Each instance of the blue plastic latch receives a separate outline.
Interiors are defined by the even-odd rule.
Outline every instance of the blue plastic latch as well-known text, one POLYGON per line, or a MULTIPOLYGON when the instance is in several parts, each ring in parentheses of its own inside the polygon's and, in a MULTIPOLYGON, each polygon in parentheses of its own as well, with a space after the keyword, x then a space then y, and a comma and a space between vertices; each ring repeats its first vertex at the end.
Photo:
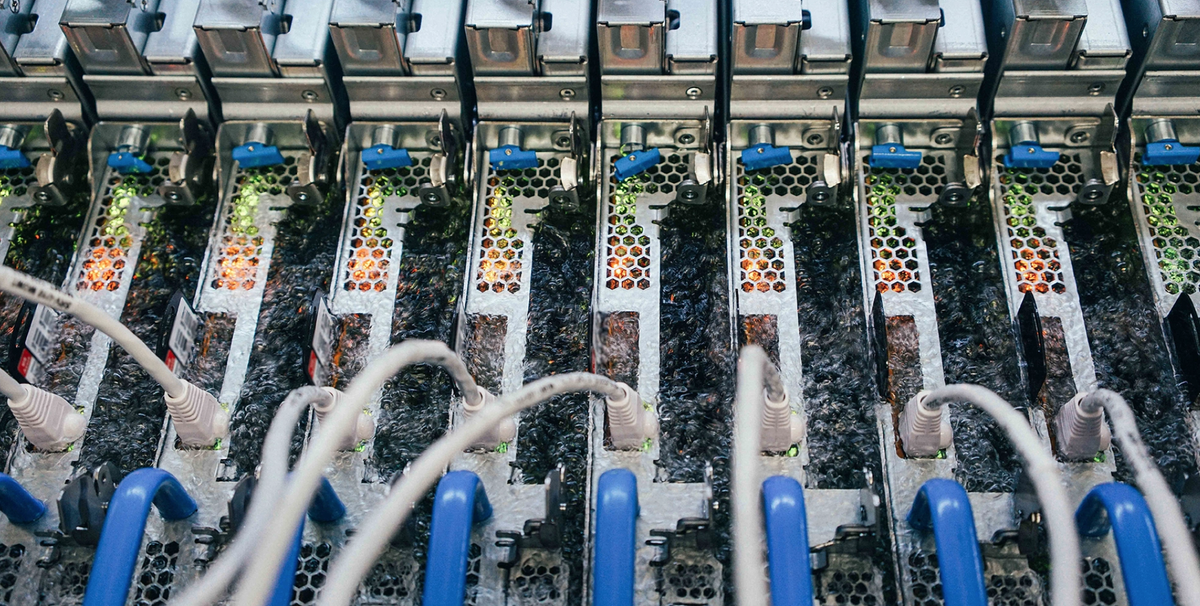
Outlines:
POLYGON ((144 173, 152 172, 152 166, 148 163, 135 155, 127 151, 118 151, 110 153, 107 160, 107 165, 121 174, 144 173))
POLYGON ((253 168, 280 164, 284 163, 284 157, 277 147, 265 145, 259 142, 248 142, 232 149, 232 157, 241 168, 253 168))
POLYGON ((492 167, 497 170, 518 170, 537 167, 537 159, 535 151, 521 150, 517 145, 508 145, 489 150, 489 161, 492 167))
POLYGON ((743 164, 747 170, 759 170, 781 165, 790 164, 793 160, 790 148, 784 147, 778 148, 764 143, 760 143, 742 151, 741 158, 743 164))
POLYGON ((402 148, 398 149, 384 144, 379 144, 364 150, 362 154, 362 159, 367 168, 374 170, 412 166, 413 162, 407 149, 402 148))
POLYGON ((888 144, 874 145, 868 163, 873 168, 917 169, 920 165, 922 158, 922 152, 909 152, 903 145, 896 143, 888 144))
POLYGON ((1060 157, 1060 152, 1046 151, 1037 142, 1020 142, 1012 147, 1002 160, 1007 168, 1050 168, 1056 164, 1060 157))
POLYGON ((1176 140, 1165 140, 1147 144, 1142 164, 1151 166, 1172 165, 1189 165, 1197 162, 1200 157, 1200 147, 1184 146, 1176 140))
POLYGON ((615 161, 614 166, 614 173, 618 180, 623 180, 641 173, 658 164, 662 158, 659 148, 653 148, 631 153, 615 161))
POLYGON ((0 146, 0 169, 25 168, 29 167, 30 163, 28 159, 20 149, 13 149, 6 146, 0 146))

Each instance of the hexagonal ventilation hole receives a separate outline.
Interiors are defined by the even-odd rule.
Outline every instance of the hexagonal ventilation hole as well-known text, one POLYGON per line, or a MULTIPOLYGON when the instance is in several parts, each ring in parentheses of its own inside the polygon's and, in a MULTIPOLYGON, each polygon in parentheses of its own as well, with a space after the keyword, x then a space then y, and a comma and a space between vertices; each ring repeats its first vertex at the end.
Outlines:
MULTIPOLYGON (((868 166, 869 156, 863 156, 863 165, 867 171, 868 178, 874 176, 877 183, 880 177, 888 176, 887 189, 891 192, 877 195, 891 195, 893 201, 930 202, 935 200, 941 193, 946 181, 946 161, 945 154, 924 153, 919 167, 913 169, 876 168, 868 166)), ((872 184, 868 182, 868 190, 874 190, 872 184)))
POLYGON ((90 230, 88 246, 81 272, 75 285, 76 292, 97 291, 116 291, 120 286, 124 270, 129 262, 128 252, 133 243, 131 232, 135 218, 128 215, 134 208, 134 198, 146 198, 155 194, 156 186, 164 180, 161 174, 170 160, 166 157, 157 159, 147 156, 147 160, 152 166, 151 172, 143 174, 120 175, 115 173, 110 176, 101 200, 101 209, 90 230))
POLYGON ((325 541, 317 544, 307 543, 302 545, 295 575, 291 602, 291 606, 303 606, 314 604, 321 589, 326 582, 329 563, 332 550, 331 545, 325 541))
POLYGON ((468 606, 476 606, 477 589, 479 584, 482 561, 482 548, 478 543, 472 542, 469 549, 467 571, 465 587, 465 595, 464 604, 468 606))
POLYGON ((1085 560, 1083 567, 1084 579, 1083 604, 1087 606, 1101 605, 1110 606, 1117 603, 1117 596, 1112 575, 1112 565, 1104 558, 1097 557, 1085 560))
POLYGON ((285 156, 285 164, 269 167, 239 169, 222 230, 222 243, 214 269, 215 275, 210 283, 213 288, 235 291, 254 289, 264 240, 260 233, 261 226, 256 221, 262 196, 283 194, 297 172, 295 156, 285 156))
POLYGON ((0 199, 6 198, 11 196, 16 197, 24 196, 28 192, 29 188, 36 185, 37 181, 35 173, 35 167, 33 165, 23 168, 12 168, 0 170, 0 199))
POLYGON ((369 605, 386 605, 412 603, 418 599, 419 574, 420 570, 415 561, 407 555, 397 557, 389 553, 376 563, 361 587, 358 604, 369 605))
POLYGON ((414 166, 373 170, 364 170, 360 178, 356 201, 353 207, 353 236, 349 244, 350 248, 343 277, 343 289, 348 291, 381 292, 386 289, 390 267, 390 255, 394 242, 391 232, 395 227, 382 224, 385 205, 407 197, 416 197, 417 178, 425 175, 431 160, 428 156, 418 160, 414 166))
POLYGON ((489 168, 486 205, 487 213, 483 223, 479 268, 476 277, 476 288, 479 292, 516 293, 520 291, 522 276, 521 252, 526 244, 522 239, 518 238, 514 215, 513 204, 517 197, 547 199, 550 189, 559 183, 556 170, 560 161, 556 158, 544 159, 539 157, 537 168, 493 171, 489 168))
MULTIPOLYGON (((612 177, 612 192, 607 206, 605 262, 605 287, 610 290, 650 289, 651 283, 651 239, 645 232, 645 227, 636 221, 637 203, 640 195, 666 191, 670 184, 661 181, 665 170, 675 175, 676 164, 659 164, 644 173, 619 182, 612 177)), ((679 159, 674 154, 668 157, 679 159)), ((620 156, 613 156, 613 162, 620 156)))
POLYGON ((177 542, 162 543, 158 541, 150 541, 147 545, 135 586, 134 606, 164 606, 170 597, 180 549, 177 542))
POLYGON ((529 550, 518 565, 510 573, 510 586, 518 604, 522 606, 553 605, 565 603, 568 579, 566 570, 558 554, 551 554, 541 550, 529 550))
POLYGON ((664 604, 679 605, 706 605, 716 602, 721 591, 721 571, 711 558, 685 555, 676 555, 664 566, 659 569, 661 577, 660 590, 664 604))
POLYGON ((1034 199, 1038 186, 1031 181, 1034 174, 1031 169, 1004 169, 999 178, 1008 239, 1019 292, 1055 293, 1060 294, 1067 292, 1056 238, 1047 236, 1047 229, 1039 224, 1034 199))
POLYGON ((1185 203, 1183 198, 1196 193, 1200 179, 1200 165, 1194 164, 1189 165, 1142 167, 1140 153, 1135 158, 1135 183, 1148 231, 1152 237, 1152 243, 1164 290, 1171 295, 1190 295, 1195 293, 1200 284, 1200 233, 1176 216, 1175 202, 1185 203))
POLYGON ((0 606, 8 606, 12 597, 13 589, 21 572, 22 564, 26 549, 23 544, 15 544, 10 546, 0 543, 0 606))
POLYGON ((897 225, 896 208, 896 197, 901 187, 896 181, 894 175, 874 169, 866 176, 869 230, 873 270, 877 292, 919 292, 922 288, 920 280, 917 243, 904 227, 897 225))
POLYGON ((42 577, 38 602, 39 606, 73 606, 82 603, 89 577, 90 570, 92 563, 90 554, 85 558, 74 558, 61 560, 52 566, 42 577))

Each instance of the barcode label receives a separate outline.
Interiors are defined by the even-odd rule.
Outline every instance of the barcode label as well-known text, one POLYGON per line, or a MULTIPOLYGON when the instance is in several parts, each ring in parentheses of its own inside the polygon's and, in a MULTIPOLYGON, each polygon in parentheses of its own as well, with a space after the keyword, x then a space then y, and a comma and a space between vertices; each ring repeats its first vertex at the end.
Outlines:
POLYGON ((25 340, 25 347, 42 365, 53 358, 53 349, 55 342, 54 336, 58 315, 54 310, 44 305, 37 305, 31 320, 30 328, 25 340))
POLYGON ((192 310, 186 300, 180 297, 177 308, 169 339, 169 346, 170 350, 181 365, 186 365, 190 362, 195 346, 199 321, 196 315, 192 310))
POLYGON ((312 324, 312 333, 311 350, 307 366, 308 373, 314 384, 320 386, 324 385, 328 374, 333 351, 333 337, 335 325, 335 319, 329 308, 324 292, 318 291, 313 300, 314 310, 314 318, 312 324))

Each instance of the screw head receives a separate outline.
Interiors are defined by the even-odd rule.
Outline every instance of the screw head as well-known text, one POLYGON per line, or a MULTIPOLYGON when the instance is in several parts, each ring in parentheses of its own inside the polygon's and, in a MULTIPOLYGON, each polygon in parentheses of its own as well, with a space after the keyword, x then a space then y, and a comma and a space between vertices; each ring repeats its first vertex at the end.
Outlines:
POLYGON ((432 135, 434 136, 429 137, 428 142, 432 147, 440 148, 442 144, 441 138, 437 135, 432 135))
POLYGON ((428 203, 436 203, 440 201, 440 198, 437 192, 433 191, 429 191, 424 195, 423 200, 428 203))
POLYGON ((308 194, 304 192, 299 192, 296 196, 297 201, 302 202, 306 202, 308 199, 308 194))
POLYGON ((689 87, 685 92, 686 96, 690 99, 694 100, 700 97, 702 90, 698 87, 689 87))
POLYGON ((561 148, 569 148, 571 145, 571 139, 569 135, 563 135, 558 137, 555 141, 555 146, 561 148))
POLYGON ((559 94, 562 99, 566 100, 573 99, 576 95, 575 89, 565 88, 560 90, 559 94))
POLYGON ((178 99, 185 101, 189 100, 192 96, 191 91, 185 88, 177 88, 174 92, 178 99))
POLYGON ((678 138, 680 144, 685 145, 690 145, 696 142, 696 136, 691 133, 682 133, 678 138))
POLYGON ((953 98, 958 98, 962 96, 965 92, 965 87, 961 85, 955 85, 949 88, 949 95, 953 98))
POLYGON ((1169 151, 1173 150, 1173 146, 1171 144, 1166 144, 1164 147, 1165 151, 1169 151))
POLYGON ((57 89, 50 89, 46 92, 49 98, 54 101, 59 101, 64 100, 65 96, 63 92, 57 89))
POLYGON ((509 156, 513 155, 511 154, 513 153, 511 148, 507 149, 505 149, 505 155, 509 156))
POLYGON ((1088 88, 1088 93, 1093 96, 1098 96, 1105 88, 1104 83, 1092 83, 1088 88))
POLYGON ((829 192, 824 189, 819 189, 821 190, 814 191, 811 195, 813 202, 826 202, 829 198, 829 192))
POLYGON ((181 196, 177 190, 171 190, 167 192, 166 196, 169 200, 174 201, 180 201, 181 196))
POLYGON ((953 141, 953 137, 948 133, 940 133, 935 136, 934 140, 935 144, 942 145, 948 145, 953 141))
POLYGON ((302 98, 310 102, 316 101, 318 98, 318 94, 314 91, 310 90, 306 90, 302 92, 302 98))
POLYGON ((1070 139, 1071 142, 1077 144, 1081 144, 1087 141, 1090 137, 1089 133, 1082 131, 1078 131, 1071 134, 1070 139))
POLYGON ((444 100, 447 96, 447 92, 443 89, 439 88, 435 88, 431 90, 431 97, 436 100, 444 100))
POLYGON ((819 133, 810 133, 806 138, 806 143, 810 146, 818 146, 824 144, 824 136, 819 133))
POLYGON ((36 194, 35 193, 35 198, 41 202, 46 202, 50 201, 51 197, 48 191, 44 190, 38 190, 36 194))
POLYGON ((823 86, 817 89, 817 94, 820 99, 827 99, 832 96, 834 91, 831 87, 823 86))
POLYGON ((693 189, 687 189, 683 191, 682 190, 681 194, 683 198, 690 201, 694 200, 698 197, 698 193, 693 189))

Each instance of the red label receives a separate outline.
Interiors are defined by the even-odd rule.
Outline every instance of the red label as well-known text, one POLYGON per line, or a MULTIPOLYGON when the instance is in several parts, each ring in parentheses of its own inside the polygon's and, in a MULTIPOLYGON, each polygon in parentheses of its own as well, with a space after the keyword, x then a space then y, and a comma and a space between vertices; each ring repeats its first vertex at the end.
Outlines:
POLYGON ((22 349, 21 355, 19 361, 17 371, 24 377, 28 378, 28 373, 33 360, 33 357, 31 353, 28 349, 22 349))
POLYGON ((315 353, 310 353, 310 354, 307 366, 307 372, 311 380, 314 374, 318 360, 315 353))
POLYGON ((176 372, 177 359, 173 351, 169 349, 168 350, 165 362, 166 366, 173 372, 176 372))

